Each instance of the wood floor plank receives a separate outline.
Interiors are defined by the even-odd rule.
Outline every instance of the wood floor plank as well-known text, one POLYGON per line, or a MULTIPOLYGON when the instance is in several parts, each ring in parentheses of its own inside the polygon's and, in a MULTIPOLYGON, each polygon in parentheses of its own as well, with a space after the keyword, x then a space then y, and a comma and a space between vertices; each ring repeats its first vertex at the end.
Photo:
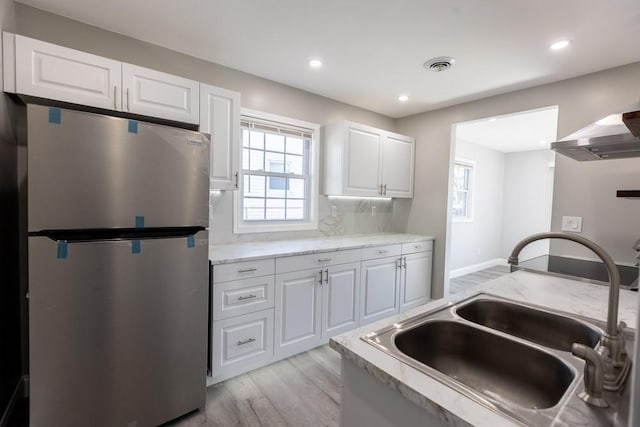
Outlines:
POLYGON ((453 294, 469 290, 476 286, 480 285, 489 281, 510 273, 510 269, 506 266, 499 265, 458 277, 450 280, 450 294, 453 294))
POLYGON ((310 357, 336 375, 340 378, 341 372, 341 357, 339 353, 334 350, 328 345, 324 345, 311 350, 308 353, 310 357))
POLYGON ((335 403, 339 405, 340 401, 340 378, 339 374, 334 373, 313 359, 310 354, 312 352, 308 352, 294 356, 289 359, 300 371, 320 389, 333 399, 335 403))
POLYGON ((250 372, 249 376, 290 426, 338 426, 339 404, 309 379, 289 360, 284 360, 266 367, 250 372))

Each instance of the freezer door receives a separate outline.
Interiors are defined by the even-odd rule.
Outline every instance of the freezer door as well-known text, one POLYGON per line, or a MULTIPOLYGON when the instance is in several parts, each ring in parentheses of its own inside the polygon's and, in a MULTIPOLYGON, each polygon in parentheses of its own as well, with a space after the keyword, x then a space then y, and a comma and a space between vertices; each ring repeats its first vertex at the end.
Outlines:
POLYGON ((207 318, 208 284, 207 231, 197 233, 193 240, 184 238, 142 240, 138 249, 129 241, 69 243, 65 251, 60 250, 57 243, 45 237, 29 237, 29 264, 30 426, 155 426, 195 409, 204 407, 206 387, 207 318))
POLYGON ((143 217, 144 227, 208 225, 209 177, 209 141, 203 134, 186 130, 114 117, 36 105, 28 105, 28 211, 29 231, 52 229, 134 227, 138 218, 143 217))

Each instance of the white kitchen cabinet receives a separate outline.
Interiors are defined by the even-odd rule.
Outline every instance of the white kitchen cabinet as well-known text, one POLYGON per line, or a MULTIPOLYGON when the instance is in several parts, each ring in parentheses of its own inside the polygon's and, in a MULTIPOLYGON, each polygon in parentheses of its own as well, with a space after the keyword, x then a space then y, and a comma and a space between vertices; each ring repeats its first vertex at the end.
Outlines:
POLYGON ((325 127, 325 170, 324 193, 330 195, 349 195, 347 196, 409 198, 413 196, 415 145, 415 139, 365 125, 345 121, 325 127))
POLYGON ((26 37, 4 32, 3 36, 4 76, 4 91, 10 92, 112 110, 120 110, 122 84, 121 63, 109 59, 26 37))
POLYGON ((129 64, 123 62, 122 67, 123 97, 123 111, 180 122, 191 123, 198 123, 200 119, 199 110, 199 82, 173 75, 129 64))
POLYGON ((311 269, 289 273, 276 274, 275 331, 275 358, 281 358, 302 352, 321 344, 322 336, 322 289, 321 282, 324 278, 324 269, 311 269))
POLYGON ((399 301, 400 297, 400 258, 395 256, 363 261, 361 264, 361 276, 360 319, 359 324, 363 325, 385 317, 390 316, 399 312, 400 305, 399 301))
POLYGON ((213 322, 212 333, 212 349, 213 355, 212 378, 211 383, 215 383, 266 364, 273 360, 273 327, 274 309, 269 309, 240 316, 233 317, 213 322))
POLYGON ((241 94, 236 92, 201 83, 200 88, 200 131, 211 135, 211 189, 222 190, 236 190, 238 186, 238 176, 240 168, 240 157, 239 153, 240 141, 240 114, 241 94))
POLYGON ((432 250, 403 255, 401 273, 400 304, 400 311, 404 311, 411 308, 424 304, 430 300, 431 288, 432 250))
POLYGON ((212 291, 212 312, 213 320, 218 320, 262 310, 274 307, 275 290, 274 287, 274 275, 270 275, 218 283, 214 283, 212 291))
POLYGON ((331 337, 346 331, 356 328, 359 322, 360 272, 360 263, 353 263, 334 266, 325 269, 324 276, 322 311, 322 335, 323 341, 327 341, 331 337))

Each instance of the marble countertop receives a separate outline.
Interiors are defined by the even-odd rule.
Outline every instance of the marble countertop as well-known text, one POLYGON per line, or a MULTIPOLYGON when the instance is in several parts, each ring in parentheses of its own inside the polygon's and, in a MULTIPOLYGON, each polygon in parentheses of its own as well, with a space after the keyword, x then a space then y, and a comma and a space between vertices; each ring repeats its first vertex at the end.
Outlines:
POLYGON ((212 264, 220 264, 234 262, 254 260, 282 256, 310 254, 330 251, 352 249, 390 244, 414 242, 435 239, 430 236, 396 233, 382 233, 380 234, 367 234, 286 240, 258 242, 248 242, 212 245, 209 252, 209 257, 212 264))
MULTIPOLYGON (((470 425, 477 426, 508 426, 519 425, 506 416, 497 413, 459 393, 430 376, 420 372, 360 339, 364 335, 414 316, 455 303, 482 292, 526 303, 606 322, 608 295, 608 287, 523 271, 517 271, 464 292, 441 299, 332 338, 330 342, 331 347, 379 380, 399 392, 405 397, 452 426, 470 425)), ((619 321, 624 321, 629 325, 636 325, 638 312, 638 293, 621 289, 619 313, 619 321)), ((553 425, 567 425, 557 420, 553 425)))

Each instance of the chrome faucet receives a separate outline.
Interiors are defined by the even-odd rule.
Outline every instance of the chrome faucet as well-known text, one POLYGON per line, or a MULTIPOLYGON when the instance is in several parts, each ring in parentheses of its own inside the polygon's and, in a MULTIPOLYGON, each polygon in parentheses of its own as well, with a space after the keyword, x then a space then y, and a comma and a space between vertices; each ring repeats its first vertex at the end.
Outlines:
POLYGON ((609 278, 609 294, 606 330, 602 337, 596 351, 590 349, 586 350, 582 346, 574 344, 572 352, 575 356, 585 360, 585 392, 579 396, 586 402, 596 406, 602 406, 601 389, 616 391, 621 389, 630 370, 631 362, 625 348, 625 341, 621 331, 627 326, 624 322, 617 324, 618 316, 620 277, 618 269, 610 255, 601 247, 590 240, 579 235, 557 232, 546 232, 532 235, 519 242, 513 250, 509 258, 509 264, 511 264, 511 272, 517 270, 518 256, 524 247, 533 242, 544 239, 561 239, 576 242, 586 247, 596 254, 603 262, 607 270, 609 278))

